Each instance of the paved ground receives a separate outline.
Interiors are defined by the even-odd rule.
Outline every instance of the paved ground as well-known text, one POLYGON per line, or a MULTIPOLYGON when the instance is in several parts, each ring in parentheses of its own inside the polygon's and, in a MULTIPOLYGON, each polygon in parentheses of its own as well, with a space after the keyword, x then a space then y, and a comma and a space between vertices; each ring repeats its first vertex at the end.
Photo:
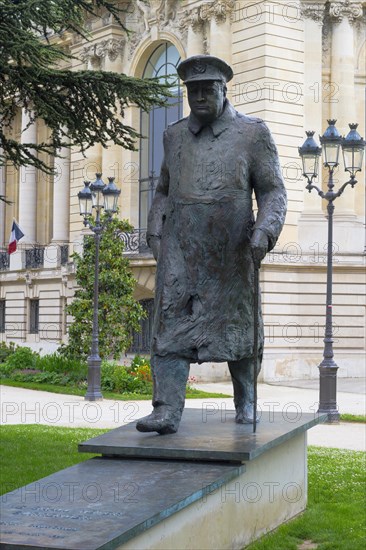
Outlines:
MULTIPOLYGON (((0 422, 5 425, 14 424, 43 424, 76 427, 114 428, 137 419, 151 412, 151 403, 147 401, 131 401, 127 402, 108 400, 93 403, 84 401, 82 397, 65 395, 0 386, 1 407, 0 422)), ((318 381, 290 381, 286 386, 277 384, 258 384, 258 402, 260 410, 279 412, 290 419, 305 412, 316 414, 318 403, 318 381)), ((308 442, 312 445, 366 451, 366 424, 341 423, 319 425, 308 431, 308 442)), ((341 413, 366 414, 365 379, 338 379, 338 406, 341 413)), ((222 411, 234 409, 232 397, 187 400, 186 406, 192 408, 200 408, 204 411, 222 411)), ((231 383, 213 383, 209 384, 195 384, 203 390, 233 395, 231 383)))

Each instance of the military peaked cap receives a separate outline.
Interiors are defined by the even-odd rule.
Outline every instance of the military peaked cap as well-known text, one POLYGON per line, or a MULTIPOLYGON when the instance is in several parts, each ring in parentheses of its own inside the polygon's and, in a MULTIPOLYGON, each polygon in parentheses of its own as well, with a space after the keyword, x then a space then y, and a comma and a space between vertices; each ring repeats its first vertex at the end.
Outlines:
POLYGON ((224 61, 217 57, 206 55, 197 55, 188 58, 180 63, 177 68, 178 75, 182 79, 184 83, 206 80, 216 80, 226 82, 230 81, 233 77, 233 72, 230 66, 224 61))

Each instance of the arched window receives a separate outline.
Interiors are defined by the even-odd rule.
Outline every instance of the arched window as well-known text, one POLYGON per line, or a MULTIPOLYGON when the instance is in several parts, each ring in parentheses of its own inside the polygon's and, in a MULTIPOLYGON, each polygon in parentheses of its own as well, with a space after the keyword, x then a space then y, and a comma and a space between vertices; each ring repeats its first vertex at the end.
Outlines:
POLYGON ((145 78, 158 77, 161 81, 170 83, 174 97, 169 99, 169 104, 165 107, 155 107, 148 113, 141 111, 140 134, 146 138, 140 140, 140 197, 139 223, 140 229, 147 229, 147 218, 155 191, 163 158, 163 133, 168 125, 182 117, 182 91, 176 69, 180 61, 179 51, 171 43, 165 42, 159 45, 149 57, 142 76, 145 78))

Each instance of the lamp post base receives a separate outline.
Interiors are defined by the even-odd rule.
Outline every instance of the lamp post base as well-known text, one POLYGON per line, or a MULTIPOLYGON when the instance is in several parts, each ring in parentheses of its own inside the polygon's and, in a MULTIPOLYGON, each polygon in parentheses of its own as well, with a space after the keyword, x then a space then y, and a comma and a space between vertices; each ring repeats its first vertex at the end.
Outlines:
POLYGON ((338 367, 336 364, 325 366, 323 364, 319 365, 320 381, 319 408, 317 413, 321 414, 325 413, 328 414, 327 423, 338 423, 340 419, 340 415, 338 410, 336 398, 337 392, 337 373, 338 367))
POLYGON ((102 401, 103 399, 101 392, 90 391, 86 391, 88 392, 85 394, 84 400, 89 401, 102 401))
POLYGON ((88 385, 87 392, 84 399, 88 401, 98 401, 103 399, 101 391, 101 358, 97 355, 92 355, 88 357, 88 385))

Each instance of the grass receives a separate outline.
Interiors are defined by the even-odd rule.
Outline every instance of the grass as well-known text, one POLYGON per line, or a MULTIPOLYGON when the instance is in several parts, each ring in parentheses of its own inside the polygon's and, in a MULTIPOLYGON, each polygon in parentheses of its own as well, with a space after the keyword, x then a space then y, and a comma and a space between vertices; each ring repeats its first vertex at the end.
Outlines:
POLYGON ((366 423, 366 415, 357 415, 345 413, 340 415, 340 420, 344 422, 359 423, 366 423))
POLYGON ((251 550, 298 550, 302 548, 315 548, 319 550, 364 550, 365 546, 366 525, 365 502, 365 453, 343 450, 313 447, 309 447, 308 452, 309 495, 307 510, 297 518, 281 526, 275 531, 247 547, 251 550))
POLYGON ((1 494, 15 489, 94 456, 87 453, 78 453, 77 448, 78 443, 107 431, 107 430, 83 428, 67 428, 36 425, 13 425, 9 426, 0 426, 0 459, 1 463, 0 476, 0 488, 1 494))
MULTIPOLYGON (((5 378, 0 378, 0 384, 13 387, 19 387, 32 390, 43 391, 67 395, 71 395, 84 396, 86 392, 86 388, 82 389, 70 386, 64 386, 44 383, 28 382, 15 381, 5 378)), ((123 394, 105 391, 102 391, 103 397, 107 399, 127 401, 134 400, 146 400, 151 401, 153 395, 133 393, 123 393, 123 394)), ((192 388, 187 388, 186 399, 203 398, 226 398, 231 396, 219 393, 206 392, 192 388)))
MULTIPOLYGON (((281 526, 276 530, 247 547, 250 550, 299 550, 303 548, 316 548, 320 550, 364 550, 366 521, 364 509, 365 497, 365 453, 327 448, 309 447, 308 452, 309 482, 309 497, 307 510, 297 518, 281 526)), ((107 431, 103 430, 80 428, 66 428, 32 425, 0 426, 1 449, 0 454, 2 466, 0 473, 0 485, 1 493, 10 491, 91 457, 92 455, 77 452, 77 443, 107 431)))

